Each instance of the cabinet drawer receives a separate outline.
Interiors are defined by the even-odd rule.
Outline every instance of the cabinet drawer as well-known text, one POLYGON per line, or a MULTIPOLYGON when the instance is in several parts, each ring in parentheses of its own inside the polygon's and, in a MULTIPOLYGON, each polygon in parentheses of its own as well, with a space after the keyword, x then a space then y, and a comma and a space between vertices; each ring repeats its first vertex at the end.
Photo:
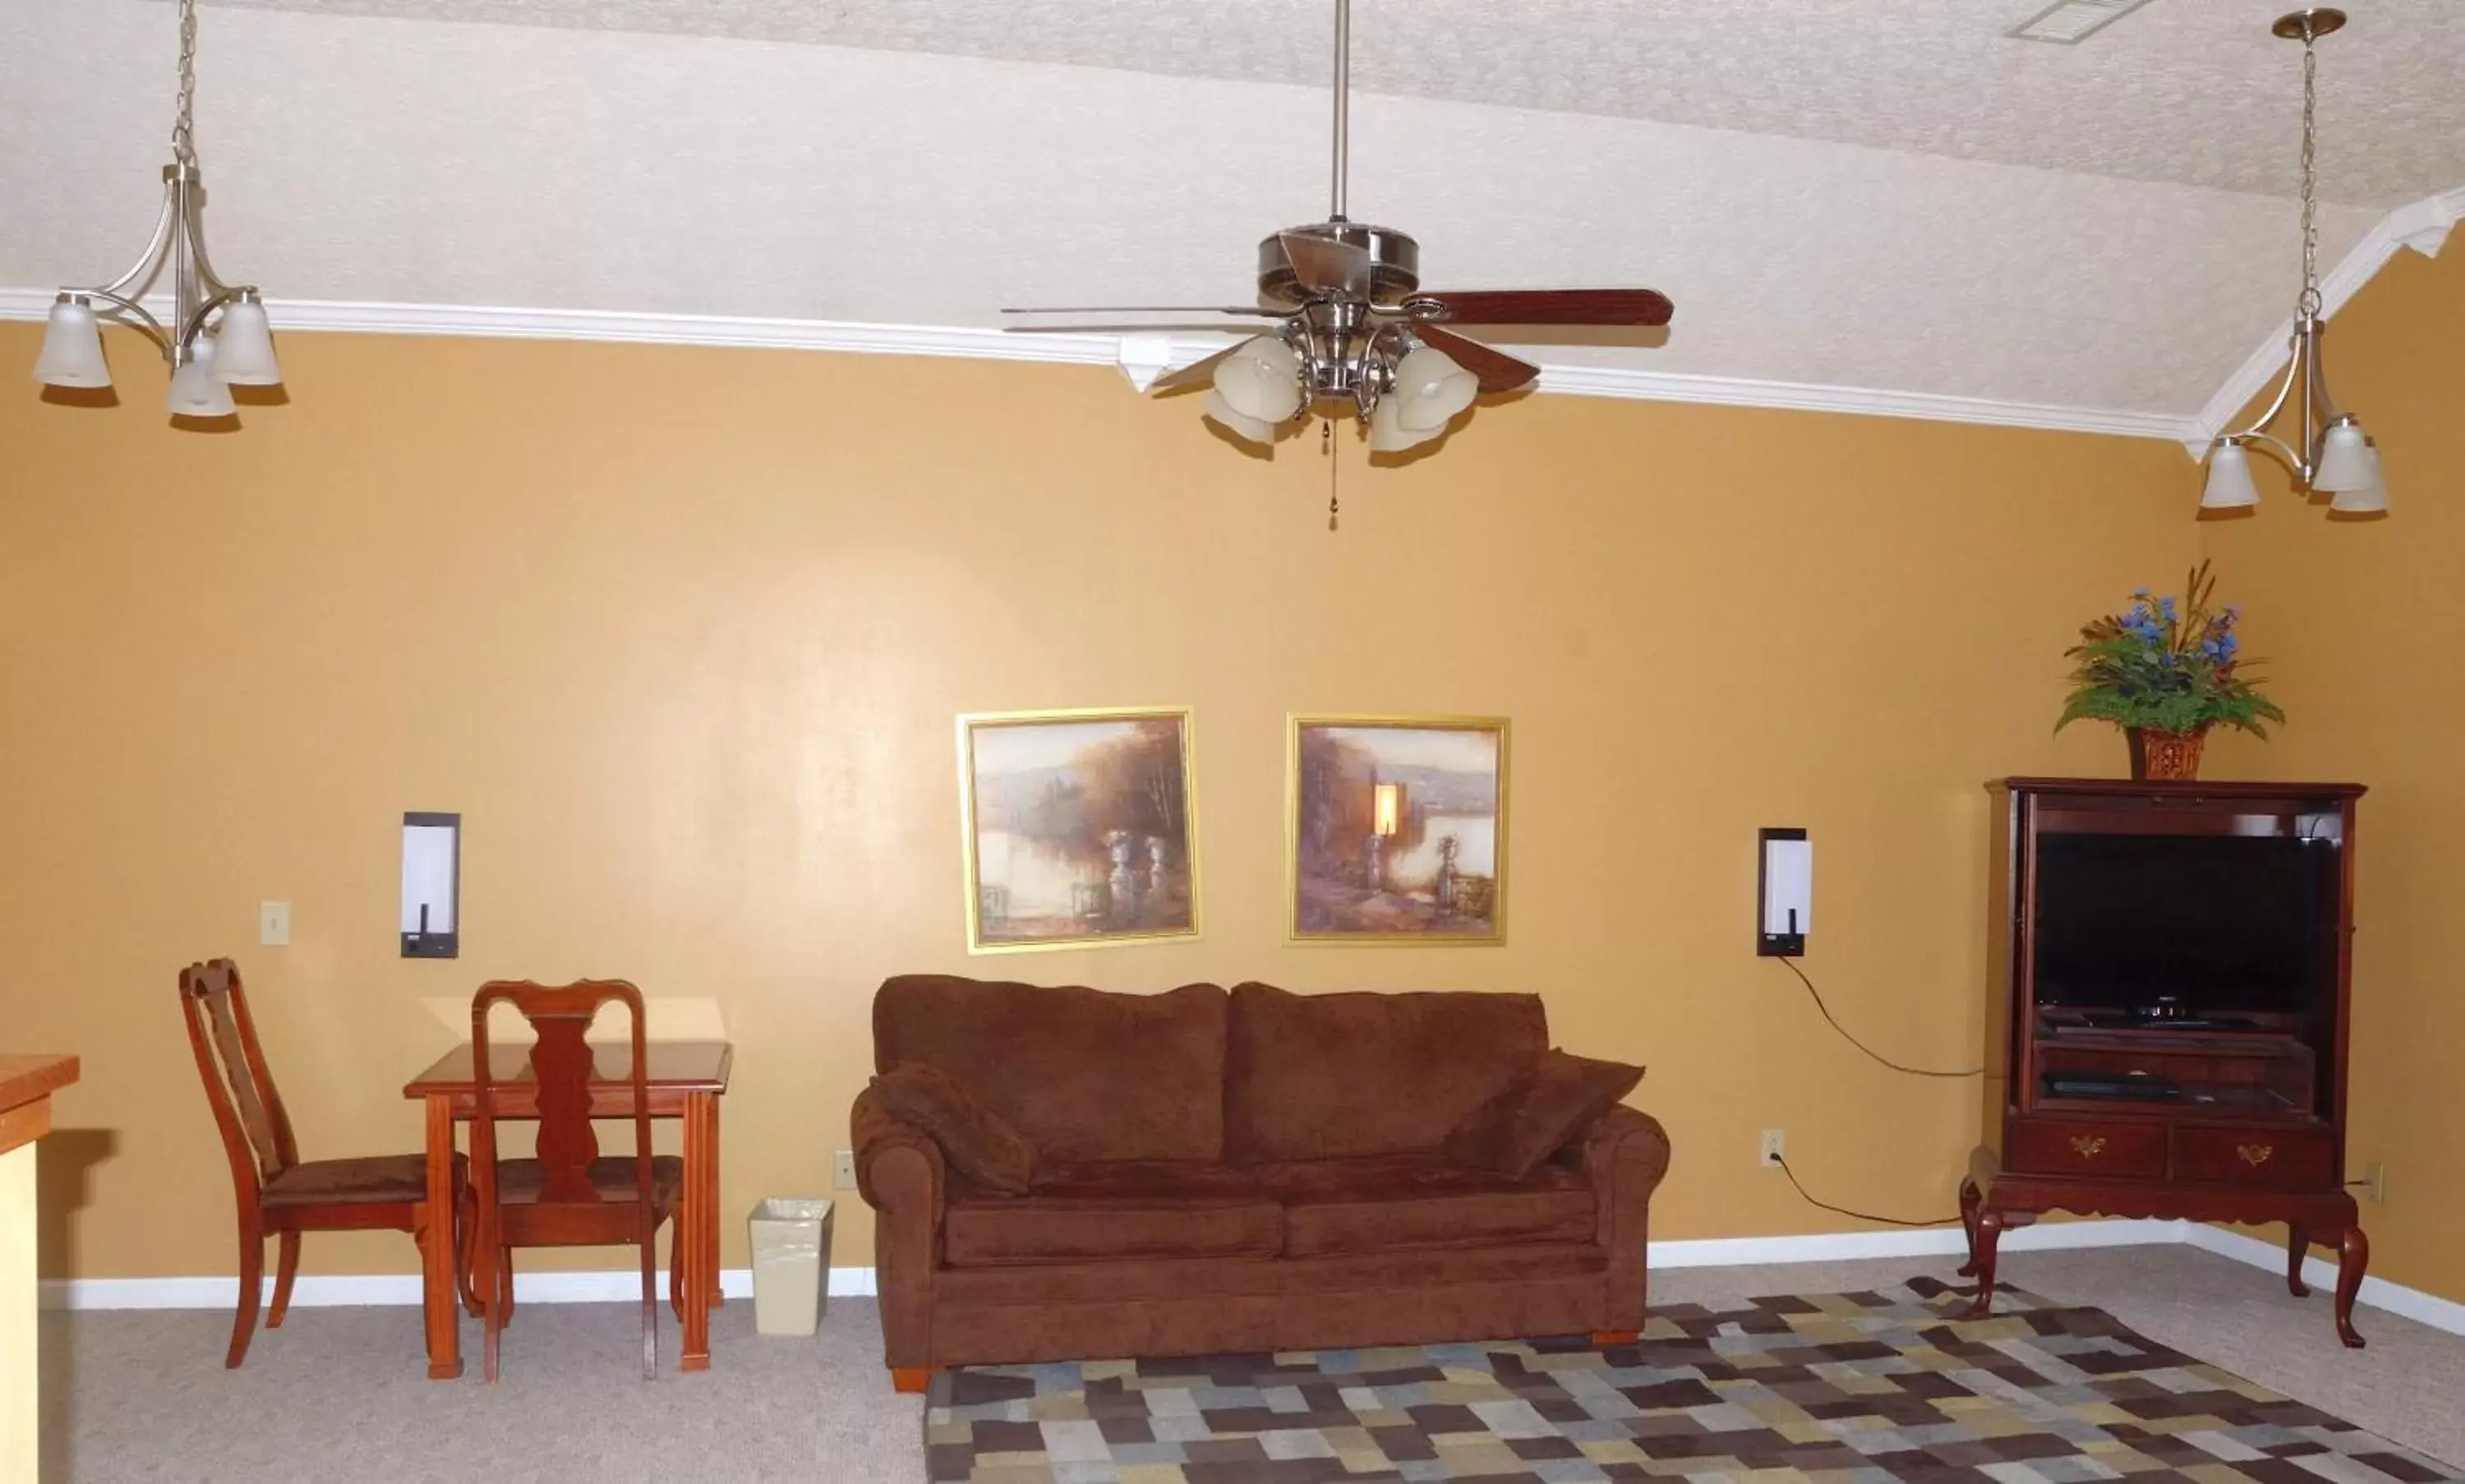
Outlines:
POLYGON ((2159 1179, 2166 1172, 2166 1129, 2163 1123, 2031 1119, 2014 1119, 2010 1122, 2005 1160, 2007 1167, 2019 1172, 2074 1176, 2159 1179))
POLYGON ((2176 1180, 2273 1187, 2321 1187, 2334 1183, 2336 1166, 2333 1134, 2326 1130, 2280 1126, 2180 1125, 2173 1130, 2173 1173, 2176 1180))

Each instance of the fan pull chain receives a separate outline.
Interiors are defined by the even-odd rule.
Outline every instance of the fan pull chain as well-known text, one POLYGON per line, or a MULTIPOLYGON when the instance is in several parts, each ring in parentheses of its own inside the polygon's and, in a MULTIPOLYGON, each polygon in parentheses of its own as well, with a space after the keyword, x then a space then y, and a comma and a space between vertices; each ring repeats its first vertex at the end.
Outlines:
POLYGON ((1324 419, 1321 424, 1322 432, 1321 442, 1322 455, 1327 457, 1330 478, 1330 493, 1328 528, 1331 532, 1339 530, 1339 513, 1340 461, 1335 457, 1333 427, 1332 419, 1324 419))

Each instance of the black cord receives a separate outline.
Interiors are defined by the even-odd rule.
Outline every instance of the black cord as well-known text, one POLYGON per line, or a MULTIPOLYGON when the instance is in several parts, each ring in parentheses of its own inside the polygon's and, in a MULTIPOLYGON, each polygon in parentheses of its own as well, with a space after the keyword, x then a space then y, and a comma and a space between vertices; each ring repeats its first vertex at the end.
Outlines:
POLYGON ((1854 1047, 1876 1061, 1895 1071, 1918 1076, 1955 1079, 1984 1076, 1984 1068, 1962 1071, 1943 1071, 1916 1068, 1894 1061, 1872 1049, 1846 1029, 1833 1015, 1814 984, 1797 965, 1792 958, 1781 955, 1777 960, 1803 983, 1826 1021, 1854 1047))
POLYGON ((1784 1158, 1775 1155, 1774 1160, 1800 1196, 1811 1205, 1827 1211, 1875 1223, 1909 1229, 1926 1229, 1961 1223, 1962 1218, 1957 1216, 1928 1220, 1909 1220, 1856 1211, 1819 1200, 1807 1191, 1784 1158))

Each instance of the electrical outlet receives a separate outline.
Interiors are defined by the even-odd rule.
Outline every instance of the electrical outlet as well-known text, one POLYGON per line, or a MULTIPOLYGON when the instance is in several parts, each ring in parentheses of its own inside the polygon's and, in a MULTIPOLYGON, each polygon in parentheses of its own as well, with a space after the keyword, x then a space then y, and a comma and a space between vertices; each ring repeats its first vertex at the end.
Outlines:
POLYGON ((2365 1166, 2363 1184, 2370 1200, 2375 1203, 2385 1204, 2387 1200, 2387 1180, 2385 1164, 2377 1161, 2369 1163, 2365 1166))
POLYGON ((287 901, 260 900, 259 945, 278 946, 288 945, 290 941, 291 907, 287 901))
POLYGON ((1785 1133, 1781 1128, 1764 1129, 1760 1137, 1758 1166, 1765 1168, 1782 1168, 1785 1158, 1785 1133))
POLYGON ((835 1188, 844 1190, 856 1188, 855 1165, 853 1150, 839 1150, 834 1153, 833 1181, 835 1188))

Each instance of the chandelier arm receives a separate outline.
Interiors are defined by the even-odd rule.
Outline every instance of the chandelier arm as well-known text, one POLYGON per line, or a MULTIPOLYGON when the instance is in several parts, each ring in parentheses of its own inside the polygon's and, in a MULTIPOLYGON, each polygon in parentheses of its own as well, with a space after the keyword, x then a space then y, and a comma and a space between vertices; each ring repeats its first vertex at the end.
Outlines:
POLYGON ((148 244, 134 265, 123 275, 100 288, 78 291, 117 299, 133 290, 141 293, 160 273, 178 217, 176 198, 167 180, 164 205, 148 244))
POLYGON ((165 325, 136 299, 106 289, 73 290, 78 295, 102 301, 110 306, 106 317, 147 337, 166 356, 170 353, 173 345, 168 327, 165 325))
POLYGON ((2255 417, 2246 429, 2226 436, 2234 438, 2264 436, 2264 430, 2276 422, 2288 404, 2298 381, 2301 379, 2306 357, 2303 337, 2298 327, 2289 343, 2289 360, 2284 371, 2278 380, 2275 395, 2266 410, 2255 417))
POLYGON ((2304 463, 2303 479, 2307 485, 2312 465, 2316 462, 2321 444, 2321 435, 2316 405, 2318 354, 2317 322, 2306 311, 2297 341, 2295 363, 2292 372, 2299 381, 2300 420, 2298 426, 2304 463))
POLYGON ((206 249, 206 240, 202 225, 202 183, 192 169, 180 193, 188 251, 201 297, 227 298, 244 290, 246 286, 234 287, 224 282, 214 271, 206 249))
POLYGON ((2307 486, 2311 467, 2296 450, 2280 438, 2265 432, 2255 430, 2232 435, 2231 441, 2256 445, 2277 460, 2307 486))
POLYGON ((2315 325, 2311 339, 2308 372, 2309 395, 2320 419, 2320 431, 2323 433, 2326 427, 2338 421, 2344 415, 2337 407, 2329 391, 2321 345, 2326 326, 2322 323, 2315 325))
POLYGON ((190 314, 182 321, 178 341, 180 344, 188 344, 201 332, 209 317, 217 310, 254 291, 247 287, 230 287, 217 284, 211 295, 190 314))

